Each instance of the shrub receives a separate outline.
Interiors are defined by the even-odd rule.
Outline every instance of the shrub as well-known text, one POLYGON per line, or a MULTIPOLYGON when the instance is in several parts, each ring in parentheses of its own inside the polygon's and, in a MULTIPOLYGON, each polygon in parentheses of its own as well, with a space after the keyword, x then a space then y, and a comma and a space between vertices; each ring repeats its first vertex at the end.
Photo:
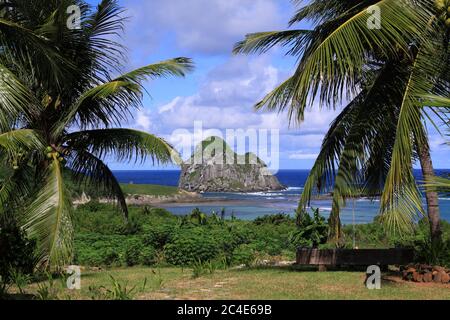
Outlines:
MULTIPOLYGON (((108 235, 92 234, 81 234, 75 236, 75 263, 82 265, 95 266, 118 266, 123 264, 127 264, 127 252, 132 245, 139 241, 140 237, 134 236, 108 235)), ((128 258, 130 262, 132 261, 131 252, 130 250, 128 258)))
POLYGON ((416 262, 444 266, 450 266, 450 225, 447 221, 442 221, 442 243, 434 244, 431 243, 430 230, 428 221, 424 218, 417 226, 413 234, 401 239, 396 239, 396 246, 409 247, 414 249, 416 262))
POLYGON ((151 266, 155 264, 157 259, 157 255, 156 251, 153 247, 146 245, 148 246, 143 247, 141 253, 140 251, 140 256, 139 260, 140 264, 144 265, 145 266, 151 266))
POLYGON ((243 244, 239 246, 233 251, 232 262, 234 264, 250 266, 255 260, 256 258, 256 254, 257 250, 256 250, 254 245, 248 244, 243 244))
POLYGON ((134 211, 130 213, 128 221, 125 221, 121 213, 117 209, 110 205, 106 204, 102 204, 92 201, 90 203, 80 206, 74 216, 74 224, 76 232, 81 233, 94 233, 108 235, 116 234, 121 235, 133 235, 138 233, 142 230, 143 218, 134 211))
POLYGON ((162 225, 158 225, 152 226, 148 228, 147 234, 144 239, 144 243, 153 247, 157 249, 162 249, 166 244, 172 240, 175 230, 175 226, 172 224, 164 224, 162 225))
POLYGON ((291 223, 295 220, 288 215, 284 214, 279 213, 281 214, 270 215, 266 215, 262 217, 256 218, 253 223, 257 225, 268 224, 279 225, 283 223, 291 223))
POLYGON ((233 252, 235 248, 242 244, 249 242, 252 237, 252 235, 249 229, 242 226, 235 225, 231 225, 227 227, 220 226, 216 225, 216 226, 210 228, 209 232, 219 246, 220 250, 224 253, 227 258, 231 258, 233 252))
POLYGON ((290 241, 294 246, 299 247, 311 247, 315 248, 322 244, 326 243, 328 234, 328 225, 325 220, 320 214, 318 209, 313 212, 315 213, 312 218, 309 214, 303 214, 300 223, 299 228, 295 231, 291 233, 290 237, 290 241))
POLYGON ((25 235, 16 224, 14 221, 5 221, 8 219, 2 219, 0 227, 0 277, 4 283, 11 280, 11 275, 17 273, 28 275, 32 274, 36 262, 34 253, 35 251, 35 242, 27 239, 25 235))
POLYGON ((175 236, 172 241, 165 246, 164 250, 167 262, 174 265, 183 266, 192 265, 193 263, 209 261, 214 259, 220 252, 219 247, 214 238, 199 228, 184 230, 175 236))
POLYGON ((137 242, 133 243, 130 243, 126 249, 124 257, 126 265, 128 266, 132 266, 137 265, 141 262, 140 261, 141 254, 143 247, 142 243, 137 242))
POLYGON ((343 227, 343 231, 345 240, 345 246, 352 249, 354 237, 359 247, 370 248, 378 248, 395 246, 396 238, 394 235, 388 236, 384 226, 376 219, 373 223, 357 225, 353 227, 352 225, 348 225, 343 227))
POLYGON ((156 260, 156 252, 153 246, 147 244, 141 238, 137 238, 130 242, 127 249, 125 253, 125 261, 128 266, 141 265, 151 266, 151 265, 155 264, 156 260))

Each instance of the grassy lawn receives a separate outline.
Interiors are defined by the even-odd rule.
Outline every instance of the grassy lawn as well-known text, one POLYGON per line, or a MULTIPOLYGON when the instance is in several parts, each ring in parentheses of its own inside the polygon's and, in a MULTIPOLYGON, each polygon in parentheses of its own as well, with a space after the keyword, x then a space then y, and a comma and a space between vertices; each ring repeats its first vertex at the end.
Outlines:
POLYGON ((167 196, 176 195, 179 191, 178 187, 163 186, 159 185, 141 184, 121 184, 122 189, 124 193, 132 195, 148 195, 163 196, 167 196))
MULTIPOLYGON (((450 299, 450 285, 408 283, 392 277, 384 277, 381 290, 368 290, 364 284, 364 272, 314 272, 298 271, 288 268, 274 268, 243 270, 217 270, 212 274, 193 279, 191 269, 171 268, 165 268, 157 269, 136 267, 134 268, 119 268, 96 272, 83 272, 81 282, 82 287, 81 291, 58 290, 58 297, 62 299, 92 299, 93 288, 104 287, 108 289, 113 287, 110 275, 114 277, 122 286, 128 289, 135 288, 131 295, 134 299, 147 300, 180 299, 211 299, 215 300, 228 299, 249 299, 253 300, 284 299, 300 300, 317 299, 417 299, 423 300, 436 299, 450 299)), ((27 292, 32 293, 38 291, 38 285, 34 284, 27 288, 27 292)), ((62 288, 62 281, 55 281, 55 287, 62 288)))

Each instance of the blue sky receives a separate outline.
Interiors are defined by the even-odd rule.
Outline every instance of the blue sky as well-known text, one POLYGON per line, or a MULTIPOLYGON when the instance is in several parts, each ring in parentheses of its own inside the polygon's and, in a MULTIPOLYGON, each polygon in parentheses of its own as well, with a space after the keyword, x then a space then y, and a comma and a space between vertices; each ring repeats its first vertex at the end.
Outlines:
MULTIPOLYGON (((324 110, 316 106, 307 113, 305 121, 300 127, 289 127, 286 115, 254 112, 252 105, 288 76, 296 63, 293 58, 284 56, 282 49, 277 48, 262 56, 232 56, 231 51, 234 43, 242 39, 246 33, 286 29, 288 20, 295 10, 291 0, 122 0, 121 4, 127 9, 128 20, 123 40, 129 51, 128 69, 135 68, 169 58, 183 56, 192 58, 196 65, 195 71, 183 79, 163 79, 147 83, 146 86, 152 97, 145 96, 143 107, 127 125, 131 127, 158 134, 177 146, 182 146, 186 138, 175 131, 183 129, 193 132, 194 121, 202 121, 205 129, 252 129, 280 129, 280 168, 285 169, 310 169, 318 153, 324 135, 338 111, 324 110)), ((436 169, 449 167, 447 146, 443 146, 444 139, 431 129, 431 145, 436 169)), ((137 166, 112 162, 109 163, 113 169, 156 169, 150 162, 137 166)), ((91 0, 91 4, 99 3, 91 0)))

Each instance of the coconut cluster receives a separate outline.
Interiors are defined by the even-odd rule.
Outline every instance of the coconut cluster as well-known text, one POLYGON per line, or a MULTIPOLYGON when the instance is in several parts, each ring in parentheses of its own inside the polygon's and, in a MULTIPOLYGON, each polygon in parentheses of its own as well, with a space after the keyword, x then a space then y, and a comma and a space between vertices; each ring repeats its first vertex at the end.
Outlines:
POLYGON ((19 170, 20 168, 20 163, 24 160, 25 156, 26 155, 22 152, 20 152, 11 157, 12 158, 11 163, 14 170, 19 170))
POLYGON ((65 162, 65 158, 57 151, 54 148, 50 146, 48 146, 45 151, 45 152, 47 159, 51 160, 52 159, 56 159, 60 162, 64 164, 65 162))
POLYGON ((443 21, 448 28, 450 28, 450 0, 435 0, 435 7, 441 20, 443 21))

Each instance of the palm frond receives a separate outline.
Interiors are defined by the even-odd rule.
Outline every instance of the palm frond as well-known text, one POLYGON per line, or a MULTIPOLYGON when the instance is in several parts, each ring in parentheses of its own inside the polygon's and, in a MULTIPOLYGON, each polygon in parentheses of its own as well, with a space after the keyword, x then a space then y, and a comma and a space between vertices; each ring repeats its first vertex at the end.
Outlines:
POLYGON ((429 70, 425 68, 426 61, 429 57, 426 53, 427 49, 425 44, 418 53, 414 62, 407 84, 403 93, 403 99, 400 105, 400 111, 397 126, 395 140, 389 172, 381 200, 381 216, 391 230, 402 230, 404 223, 410 221, 405 225, 410 227, 419 214, 424 214, 421 196, 413 174, 412 161, 414 153, 414 145, 428 145, 428 139, 422 124, 423 120, 419 100, 421 96, 431 91, 433 85, 429 80, 430 75, 429 70))
POLYGON ((47 39, 37 34, 31 30, 13 21, 2 18, 0 18, 0 44, 3 48, 2 52, 3 58, 7 60, 11 65, 17 65, 25 69, 31 74, 38 74, 43 79, 58 86, 61 84, 64 72, 74 70, 74 66, 71 62, 60 55, 56 47, 47 39))
POLYGON ((428 188, 432 188, 437 189, 441 192, 450 192, 450 179, 442 177, 434 177, 434 179, 430 181, 425 181, 423 185, 424 187, 428 188))
POLYGON ((17 170, 13 170, 12 174, 9 175, 2 180, 0 188, 0 214, 8 214, 16 216, 16 212, 22 208, 23 204, 28 198, 31 195, 34 183, 31 178, 33 176, 33 172, 32 168, 24 163, 21 163, 17 170))
MULTIPOLYGON (((374 3, 376 1, 370 0, 349 0, 345 1, 337 0, 315 0, 307 2, 309 3, 298 9, 294 16, 290 19, 289 25, 291 26, 302 21, 307 20, 311 21, 314 24, 320 24, 329 20, 335 19, 358 6, 366 6, 374 3)), ((305 2, 304 0, 292 0, 298 6, 305 2)))
POLYGON ((84 93, 68 111, 64 112, 61 120, 57 122, 52 130, 52 134, 55 138, 59 136, 76 120, 78 120, 78 125, 83 128, 91 125, 95 126, 101 123, 107 127, 113 124, 119 124, 129 113, 129 108, 133 107, 137 108, 140 103, 141 92, 139 87, 133 83, 115 80, 98 86, 91 89, 84 93))
POLYGON ((191 60, 187 58, 176 58, 143 67, 122 75, 111 81, 95 87, 82 94, 78 100, 68 109, 53 130, 55 136, 57 136, 70 125, 73 121, 77 120, 80 127, 85 128, 91 125, 95 126, 102 124, 107 127, 113 125, 117 125, 129 115, 132 108, 140 108, 144 89, 141 83, 146 79, 150 79, 172 75, 177 76, 183 76, 193 68, 191 60))
POLYGON ((136 130, 119 128, 117 129, 106 129, 82 131, 68 134, 64 139, 64 143, 68 149, 75 150, 86 150, 101 159, 109 155, 114 156, 120 161, 131 161, 134 159, 144 161, 150 157, 152 161, 164 164, 173 161, 177 162, 179 158, 178 154, 169 143, 160 138, 148 133, 136 130))
POLYGON ((299 204, 299 210, 302 211, 309 205, 313 195, 332 190, 335 176, 337 171, 339 158, 345 145, 346 140, 353 123, 355 121, 357 108, 362 105, 356 103, 356 99, 346 106, 343 110, 333 122, 323 141, 319 155, 315 162, 313 167, 310 172, 307 180, 304 185, 304 187, 299 204))
POLYGON ((303 112, 308 104, 311 105, 319 97, 321 105, 331 107, 342 101, 343 98, 351 99, 357 94, 358 82, 367 65, 367 59, 371 52, 377 51, 383 57, 396 57, 401 52, 408 55, 411 41, 415 41, 423 36, 422 31, 426 28, 432 15, 429 10, 429 0, 411 2, 407 0, 381 0, 379 1, 364 1, 362 6, 358 6, 333 20, 326 21, 315 29, 314 41, 306 48, 296 71, 293 76, 291 100, 281 100, 267 99, 258 106, 264 106, 268 109, 299 109, 289 111, 291 121, 300 122, 303 118, 303 112), (370 5, 377 5, 383 14, 380 29, 371 30, 367 25, 370 15, 367 9, 370 5))
POLYGON ((131 82, 137 84, 141 84, 144 80, 149 79, 154 79, 164 77, 173 76, 184 77, 189 72, 193 70, 194 66, 191 59, 182 57, 171 59, 148 65, 144 67, 139 68, 128 73, 122 75, 116 78, 116 80, 121 81, 126 81, 131 82))
POLYGON ((276 31, 255 33, 246 35, 246 37, 243 41, 239 42, 234 46, 233 53, 236 54, 248 54, 257 53, 261 54, 267 52, 274 47, 278 45, 291 47, 286 54, 297 56, 302 54, 304 48, 312 39, 313 32, 309 30, 289 30, 287 31, 276 31))
POLYGON ((71 214, 72 208, 69 194, 66 188, 62 173, 63 168, 55 153, 44 176, 44 182, 33 201, 25 208, 22 218, 21 216, 22 225, 29 237, 37 240, 37 247, 39 263, 43 268, 61 267, 71 262, 73 242, 73 230, 71 214))
POLYGON ((17 152, 29 150, 43 150, 43 144, 38 134, 34 130, 30 129, 19 129, 8 132, 0 134, 0 149, 2 148, 8 152, 12 153, 17 152))
POLYGON ((84 33, 89 40, 88 50, 90 55, 95 56, 97 60, 95 68, 99 72, 107 75, 109 71, 108 69, 112 66, 117 67, 121 65, 122 61, 126 60, 124 46, 113 40, 113 37, 119 38, 124 29, 124 24, 125 18, 123 17, 124 11, 115 0, 102 0, 98 5, 96 11, 90 15, 84 23, 83 28, 84 33))
POLYGON ((1 64, 0 65, 0 132, 9 130, 19 117, 24 116, 26 117, 35 112, 38 105, 34 96, 30 90, 8 68, 1 64))
POLYGON ((105 192, 106 196, 117 200, 121 210, 125 218, 128 218, 128 208, 126 202, 126 200, 120 185, 113 173, 104 162, 87 151, 81 150, 73 150, 70 154, 68 165, 71 171, 74 182, 82 186, 93 186, 105 192))

